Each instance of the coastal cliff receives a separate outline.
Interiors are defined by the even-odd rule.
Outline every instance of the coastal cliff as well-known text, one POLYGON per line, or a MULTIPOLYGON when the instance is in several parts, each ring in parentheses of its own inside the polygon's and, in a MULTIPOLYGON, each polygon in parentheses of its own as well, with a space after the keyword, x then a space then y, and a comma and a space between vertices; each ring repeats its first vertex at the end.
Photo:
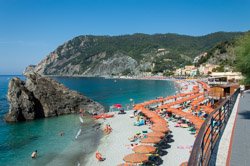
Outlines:
POLYGON ((32 72, 25 73, 26 81, 23 81, 16 77, 10 80, 9 84, 7 97, 10 104, 9 112, 6 114, 5 119, 8 122, 16 122, 20 121, 31 120, 56 116, 73 113, 77 113, 81 109, 90 114, 96 113, 100 113, 104 112, 104 107, 100 104, 80 94, 75 91, 70 90, 61 84, 50 78, 42 76, 36 73, 32 72))
POLYGON ((143 34, 139 34, 116 36, 94 36, 88 35, 75 37, 61 45, 43 59, 40 63, 33 67, 34 71, 42 75, 80 76, 117 76, 121 75, 136 76, 141 74, 150 72, 155 73, 163 73, 185 65, 192 64, 194 58, 204 52, 206 52, 221 42, 230 41, 242 35, 244 33, 230 32, 219 32, 202 36, 190 36, 174 34, 157 34, 151 35, 143 34))

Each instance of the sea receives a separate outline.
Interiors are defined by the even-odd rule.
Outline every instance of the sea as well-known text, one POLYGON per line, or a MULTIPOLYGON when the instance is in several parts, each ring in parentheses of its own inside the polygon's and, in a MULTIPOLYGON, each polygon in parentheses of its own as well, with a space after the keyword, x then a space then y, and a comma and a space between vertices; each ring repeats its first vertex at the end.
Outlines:
MULTIPOLYGON (((25 122, 15 123, 10 124, 4 121, 4 116, 8 111, 9 105, 7 99, 8 82, 13 77, 19 77, 24 80, 24 76, 11 76, 5 75, 0 77, 0 166, 11 166, 15 165, 22 166, 42 166, 46 165, 50 166, 77 166, 84 165, 85 159, 89 158, 89 155, 95 152, 100 140, 102 136, 101 130, 96 130, 96 123, 91 117, 84 117, 82 125, 77 114, 72 115, 68 115, 25 122), (36 150, 38 151, 38 157, 35 159, 31 159, 31 153, 36 150), (63 136, 59 135, 64 132, 63 136)), ((75 90, 104 105, 107 111, 113 104, 121 104, 125 107, 162 96, 163 97, 173 95, 176 91, 176 89, 173 81, 165 80, 141 80, 119 79, 112 79, 85 77, 52 77, 56 80, 63 84, 70 89, 75 90)))

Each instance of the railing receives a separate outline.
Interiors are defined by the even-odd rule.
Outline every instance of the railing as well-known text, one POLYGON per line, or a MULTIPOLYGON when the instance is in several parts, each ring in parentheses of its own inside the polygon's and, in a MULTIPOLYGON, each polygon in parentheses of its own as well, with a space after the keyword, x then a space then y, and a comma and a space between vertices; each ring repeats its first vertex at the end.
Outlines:
POLYGON ((203 124, 198 134, 193 147, 188 163, 189 166, 205 166, 209 165, 210 159, 215 147, 218 140, 220 136, 221 136, 228 121, 239 93, 240 89, 237 89, 234 94, 229 97, 226 99, 216 108, 214 112, 209 115, 203 124))

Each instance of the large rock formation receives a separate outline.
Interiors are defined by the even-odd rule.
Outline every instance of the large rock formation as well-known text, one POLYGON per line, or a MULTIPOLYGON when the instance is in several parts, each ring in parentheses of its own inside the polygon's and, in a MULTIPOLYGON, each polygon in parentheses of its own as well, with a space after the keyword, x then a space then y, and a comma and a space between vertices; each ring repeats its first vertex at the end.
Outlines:
POLYGON ((10 80, 9 84, 8 95, 8 99, 10 103, 9 111, 5 117, 6 121, 11 122, 30 120, 55 116, 66 114, 75 113, 81 109, 91 114, 104 112, 104 107, 98 103, 74 91, 70 90, 61 84, 52 79, 47 77, 43 77, 36 73, 30 72, 25 74, 26 78, 26 83, 18 78, 14 78, 10 80))

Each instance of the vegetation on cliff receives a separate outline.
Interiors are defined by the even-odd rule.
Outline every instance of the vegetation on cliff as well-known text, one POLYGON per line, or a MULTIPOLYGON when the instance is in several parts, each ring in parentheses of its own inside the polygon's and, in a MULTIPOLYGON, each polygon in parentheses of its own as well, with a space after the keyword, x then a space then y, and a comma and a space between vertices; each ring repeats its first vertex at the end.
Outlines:
POLYGON ((236 66, 239 71, 245 76, 245 84, 250 84, 250 32, 247 33, 237 41, 236 49, 236 66))
POLYGON ((36 67, 36 71, 42 74, 53 75, 109 75, 128 74, 135 75, 141 72, 152 72, 154 73, 170 71, 174 69, 188 64, 192 64, 193 58, 203 52, 209 51, 212 48, 219 43, 231 41, 244 33, 232 32, 218 32, 211 34, 197 37, 174 34, 157 34, 151 35, 143 34, 139 34, 116 36, 78 36, 60 46, 36 67), (117 62, 123 62, 123 64, 119 66, 116 65, 117 62))

